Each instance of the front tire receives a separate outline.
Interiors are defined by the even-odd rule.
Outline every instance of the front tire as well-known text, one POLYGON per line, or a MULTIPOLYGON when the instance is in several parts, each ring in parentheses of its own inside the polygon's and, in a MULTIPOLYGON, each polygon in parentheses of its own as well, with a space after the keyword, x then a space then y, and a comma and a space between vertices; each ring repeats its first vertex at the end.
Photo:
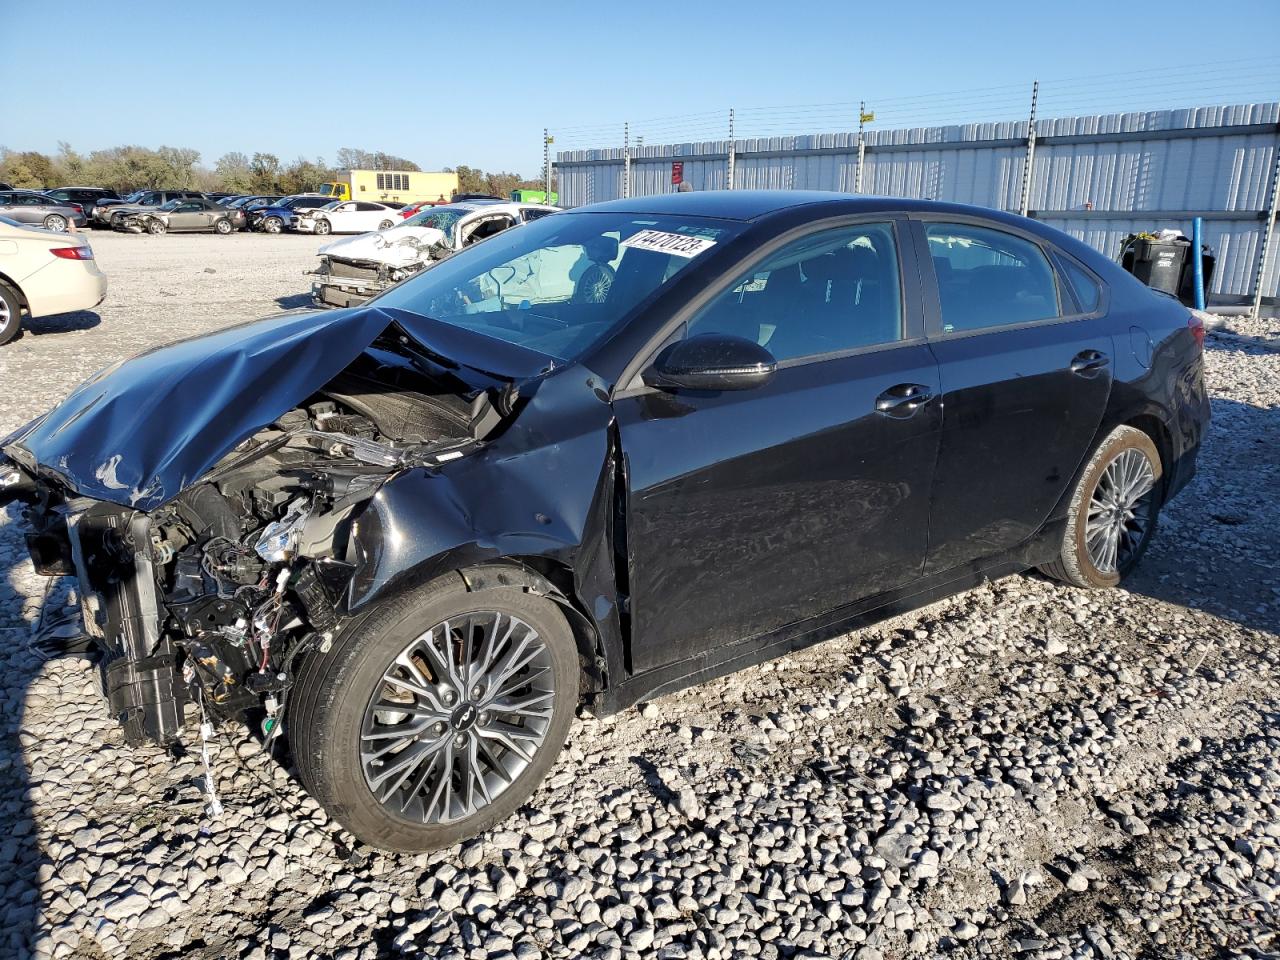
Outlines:
POLYGON ((1116 586, 1138 564, 1155 530, 1160 505, 1162 468, 1160 454, 1150 436, 1134 427, 1122 426, 1115 429, 1097 448, 1082 474, 1071 499, 1067 525, 1058 559, 1041 567, 1042 573, 1081 588, 1107 588, 1116 586))
POLYGON ((332 231, 331 223, 326 218, 318 218, 315 223, 314 228, 315 235, 329 235, 332 231))
POLYGON ((328 653, 311 652, 301 669, 291 699, 288 731, 303 784, 331 815, 359 839, 381 849, 407 852, 440 849, 481 833, 510 816, 527 799, 552 766, 566 738, 579 696, 579 671, 575 641, 566 620, 552 602, 509 586, 471 591, 455 573, 387 601, 337 637, 328 653))
POLYGON ((283 221, 278 217, 267 217, 262 224, 262 230, 267 233, 274 234, 278 234, 282 232, 283 226, 283 221))
POLYGON ((162 221, 154 219, 148 221, 147 229, 150 234, 156 236, 164 235, 167 230, 167 225, 162 221))
POLYGON ((15 292, 6 285, 0 284, 0 345, 4 345, 17 337, 21 329, 22 317, 20 300, 15 292))
POLYGON ((379 230, 385 230, 389 229, 393 226, 393 222, 390 220, 383 220, 379 225, 379 230))

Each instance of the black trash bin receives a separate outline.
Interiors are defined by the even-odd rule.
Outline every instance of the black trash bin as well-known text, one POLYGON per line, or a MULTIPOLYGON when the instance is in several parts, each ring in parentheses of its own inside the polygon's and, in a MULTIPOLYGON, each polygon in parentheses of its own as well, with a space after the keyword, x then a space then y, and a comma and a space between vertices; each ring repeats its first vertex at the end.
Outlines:
MULTIPOLYGON (((1184 263, 1178 296, 1182 303, 1189 306, 1194 305, 1195 299, 1194 268, 1194 255, 1189 252, 1184 263)), ((1216 257, 1207 246, 1203 246, 1201 254, 1204 290, 1207 298, 1211 285, 1216 263, 1216 257)))
POLYGON ((1177 297, 1180 291, 1183 269, 1190 246, 1190 242, 1183 240, 1157 240, 1137 238, 1125 249, 1122 259, 1122 266, 1147 285, 1177 297))

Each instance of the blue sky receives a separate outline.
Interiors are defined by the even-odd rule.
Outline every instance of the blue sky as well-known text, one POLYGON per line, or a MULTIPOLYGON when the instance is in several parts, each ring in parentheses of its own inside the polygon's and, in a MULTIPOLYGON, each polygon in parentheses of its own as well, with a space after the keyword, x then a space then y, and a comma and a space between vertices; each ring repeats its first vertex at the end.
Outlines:
POLYGON ((124 143, 195 147, 207 166, 230 149, 332 159, 337 147, 350 146, 405 155, 427 169, 463 164, 535 175, 541 162, 541 130, 550 126, 558 147, 620 145, 624 119, 650 142, 726 136, 728 107, 737 109, 739 135, 851 129, 858 99, 866 98, 882 127, 1022 117, 1033 77, 1043 80, 1043 107, 1050 115, 1280 98, 1280 61, 1271 50, 1280 31, 1280 3, 1272 0, 1146 4, 1115 2, 834 2, 585 2, 452 4, 379 0, 375 3, 174 2, 3 0, 3 30, 10 38, 0 63, 0 146, 51 151, 64 139, 82 151, 124 143))

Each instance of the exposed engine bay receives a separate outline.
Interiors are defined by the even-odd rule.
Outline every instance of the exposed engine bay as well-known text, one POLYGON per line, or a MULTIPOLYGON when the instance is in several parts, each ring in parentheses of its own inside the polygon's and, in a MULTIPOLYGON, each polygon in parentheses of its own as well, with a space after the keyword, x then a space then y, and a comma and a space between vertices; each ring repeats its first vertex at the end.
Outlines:
MULTIPOLYGON (((223 454, 200 479, 152 510, 86 496, 11 445, 0 459, 0 502, 25 501, 29 551, 39 574, 76 577, 86 636, 102 654, 105 694, 130 743, 170 743, 178 737, 190 706, 215 717, 233 717, 263 707, 270 727, 284 706, 300 657, 311 649, 326 649, 341 618, 342 598, 355 567, 349 548, 352 525, 385 482, 404 470, 437 468, 478 448, 516 403, 516 391, 465 382, 401 336, 388 332, 327 383, 223 454)), ((115 469, 110 460, 96 475, 108 477, 115 469)))

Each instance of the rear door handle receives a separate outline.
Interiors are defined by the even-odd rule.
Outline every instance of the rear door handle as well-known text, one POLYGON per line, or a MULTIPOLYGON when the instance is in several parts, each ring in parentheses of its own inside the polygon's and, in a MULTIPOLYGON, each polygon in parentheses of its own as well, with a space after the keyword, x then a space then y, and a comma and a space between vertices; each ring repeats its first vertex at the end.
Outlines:
POLYGON ((905 383, 888 388, 877 397, 875 404, 876 411, 887 416, 901 418, 909 417, 918 409, 930 401, 934 395, 933 390, 928 385, 905 383))
POLYGON ((1086 350, 1077 354, 1070 363, 1070 371, 1077 374, 1085 374, 1097 371, 1109 365, 1109 356, 1095 350, 1086 350))

